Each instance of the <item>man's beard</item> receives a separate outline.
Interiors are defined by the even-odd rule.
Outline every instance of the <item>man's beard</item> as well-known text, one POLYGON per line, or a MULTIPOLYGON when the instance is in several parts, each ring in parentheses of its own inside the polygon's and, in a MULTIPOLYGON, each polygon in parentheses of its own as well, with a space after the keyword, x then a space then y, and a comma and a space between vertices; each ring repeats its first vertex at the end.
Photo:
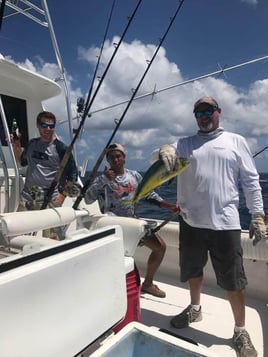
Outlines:
POLYGON ((209 132, 213 130, 213 123, 211 119, 210 119, 208 120, 207 120, 203 122, 202 121, 199 125, 200 131, 205 132, 209 132))

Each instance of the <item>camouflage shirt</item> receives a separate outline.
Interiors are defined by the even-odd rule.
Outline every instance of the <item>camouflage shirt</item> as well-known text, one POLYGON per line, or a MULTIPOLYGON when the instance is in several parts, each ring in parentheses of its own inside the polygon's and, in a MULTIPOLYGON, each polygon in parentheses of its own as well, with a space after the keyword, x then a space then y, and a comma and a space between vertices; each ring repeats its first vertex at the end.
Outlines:
MULTIPOLYGON (((133 217, 135 216, 135 208, 134 204, 128 201, 134 198, 139 185, 142 180, 141 174, 134 170, 124 169, 124 174, 116 176, 114 180, 111 181, 103 174, 96 178, 93 183, 89 188, 86 193, 85 199, 88 204, 93 202, 97 199, 102 202, 102 211, 106 213, 114 214, 118 216, 133 217)), ((153 204, 159 205, 163 200, 156 192, 152 191, 146 196, 146 200, 153 204)))

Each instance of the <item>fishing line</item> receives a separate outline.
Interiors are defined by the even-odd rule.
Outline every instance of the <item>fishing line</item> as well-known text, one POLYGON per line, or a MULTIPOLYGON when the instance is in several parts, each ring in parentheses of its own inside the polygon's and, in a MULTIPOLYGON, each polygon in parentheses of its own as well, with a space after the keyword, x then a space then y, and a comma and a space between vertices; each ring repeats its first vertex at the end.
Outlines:
POLYGON ((133 19, 142 1, 143 0, 139 0, 132 14, 129 18, 127 25, 111 57, 99 82, 93 95, 88 105, 85 109, 82 115, 80 123, 71 142, 66 151, 60 163, 60 165, 50 186, 47 192, 47 194, 42 205, 40 209, 45 209, 50 201, 52 197, 54 191, 61 177, 69 159, 72 153, 73 148, 75 142, 78 137, 86 119, 89 111, 97 94, 104 79, 113 60, 133 19))
POLYGON ((157 55, 173 23, 183 4, 184 0, 180 0, 179 5, 175 12, 174 16, 170 20, 170 22, 163 36, 160 40, 159 44, 155 51, 144 72, 137 86, 134 90, 131 97, 116 126, 105 147, 101 153, 87 180, 85 184, 81 190, 81 194, 77 198, 73 206, 74 209, 77 209, 88 188, 91 184, 96 175, 98 170, 110 144, 119 128, 132 102, 142 83, 153 62, 157 55))

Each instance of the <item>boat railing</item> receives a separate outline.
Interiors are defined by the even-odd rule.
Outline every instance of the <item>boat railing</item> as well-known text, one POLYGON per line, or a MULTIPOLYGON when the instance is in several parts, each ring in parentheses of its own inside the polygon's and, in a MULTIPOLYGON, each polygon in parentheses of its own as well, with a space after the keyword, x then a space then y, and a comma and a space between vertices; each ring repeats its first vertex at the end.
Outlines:
POLYGON ((7 152, 5 154, 3 151, 3 146, 1 145, 0 153, 1 161, 1 166, 3 170, 4 181, 5 187, 5 198, 4 202, 5 202, 4 212, 8 212, 11 210, 15 210, 19 203, 20 195, 20 184, 19 186, 20 179, 18 166, 15 157, 9 134, 9 130, 5 113, 2 101, 1 94, 0 96, 0 116, 2 119, 2 123, 7 144, 6 148, 7 152), (15 203, 10 207, 11 200, 9 198, 11 194, 10 179, 13 179, 10 175, 8 169, 11 169, 14 174, 14 179, 15 180, 14 185, 14 190, 13 192, 14 198, 13 202, 15 203), (7 162, 7 155, 9 158, 9 165, 7 162))

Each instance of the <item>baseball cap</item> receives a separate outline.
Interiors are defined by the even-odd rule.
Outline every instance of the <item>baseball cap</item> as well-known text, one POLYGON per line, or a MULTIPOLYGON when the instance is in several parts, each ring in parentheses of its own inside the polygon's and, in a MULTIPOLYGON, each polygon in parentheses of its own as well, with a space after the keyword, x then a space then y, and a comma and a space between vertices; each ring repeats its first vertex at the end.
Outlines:
POLYGON ((217 108, 219 107, 217 101, 213 98, 211 96, 201 97, 194 105, 194 109, 193 112, 195 112, 197 110, 198 106, 202 104, 202 103, 206 103, 212 106, 217 108))
POLYGON ((122 145, 118 143, 116 143, 109 145, 109 147, 107 149, 106 158, 108 154, 113 151, 117 150, 121 152, 125 155, 125 151, 122 145))

